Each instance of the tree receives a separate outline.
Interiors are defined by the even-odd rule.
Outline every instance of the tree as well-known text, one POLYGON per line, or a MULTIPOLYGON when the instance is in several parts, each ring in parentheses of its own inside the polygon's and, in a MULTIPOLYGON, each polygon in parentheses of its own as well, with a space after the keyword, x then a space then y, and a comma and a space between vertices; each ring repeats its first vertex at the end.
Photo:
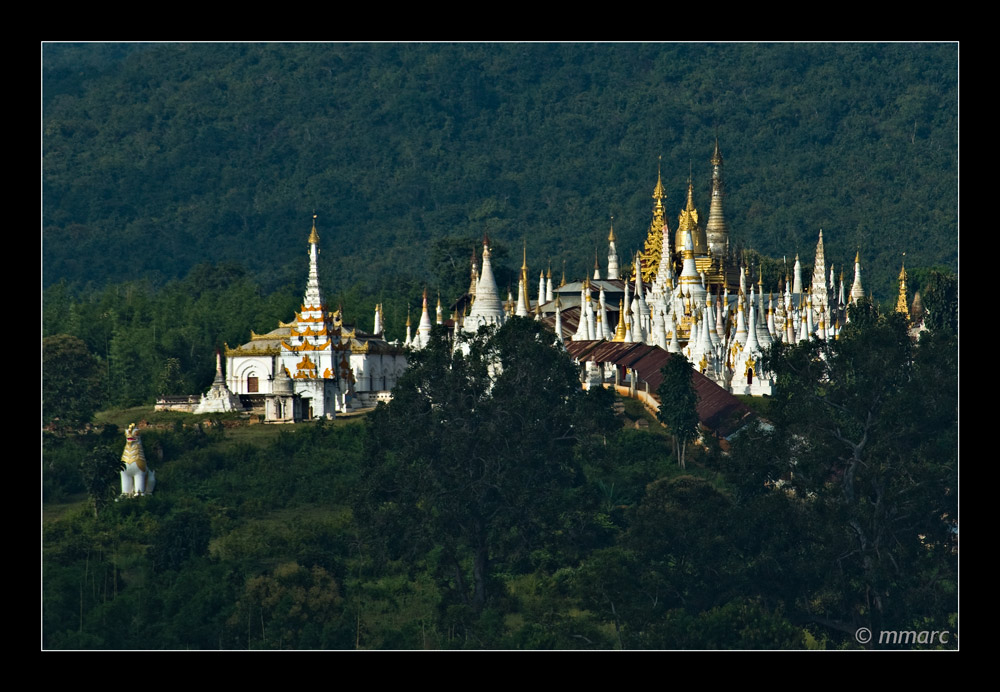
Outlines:
POLYGON ((152 565, 157 572, 179 569, 186 560, 207 554, 211 534, 210 518, 201 508, 193 508, 184 510, 171 514, 161 525, 148 552, 152 565))
POLYGON ((167 357, 164 362, 160 375, 157 388, 157 394, 161 396, 167 396, 179 394, 184 391, 183 377, 180 364, 180 359, 173 357, 167 357))
POLYGON ((926 325, 932 331, 945 331, 950 334, 957 334, 958 324, 958 280, 953 274, 932 270, 925 284, 924 303, 927 312, 926 325))
POLYGON ((956 572, 953 528, 957 510, 957 363, 947 335, 926 335, 916 346, 909 339, 904 317, 896 313, 881 313, 873 303, 864 299, 851 309, 849 321, 837 340, 824 342, 817 339, 790 347, 777 345, 768 355, 766 365, 778 376, 773 414, 776 431, 785 441, 772 450, 794 469, 787 480, 818 521, 816 530, 828 548, 827 584, 803 608, 814 621, 851 636, 858 626, 896 628, 930 618, 942 626, 957 608, 952 589, 956 572))
POLYGON ((430 346, 414 354, 388 405, 380 405, 368 419, 367 453, 370 460, 355 503, 355 513, 371 538, 381 537, 390 558, 424 559, 431 552, 439 575, 460 603, 478 614, 499 591, 494 582, 494 566, 513 563, 566 532, 573 513, 566 497, 584 481, 573 451, 580 440, 611 420, 611 399, 605 391, 582 392, 574 365, 556 345, 555 337, 532 320, 514 318, 498 330, 486 327, 453 353, 444 330, 434 329, 430 346))
POLYGON ((686 444, 697 436, 699 421, 696 408, 697 396, 692 381, 692 366, 683 354, 671 354, 670 358, 661 370, 664 379, 657 391, 661 404, 656 417, 670 428, 673 439, 675 457, 682 468, 686 468, 685 459, 686 444))
POLYGON ((103 369, 99 361, 87 348, 86 344, 79 338, 64 333, 43 339, 43 423, 56 422, 61 428, 70 428, 89 422, 102 401, 103 369))
POLYGON ((97 446, 80 462, 80 471, 82 476, 94 510, 94 515, 97 519, 99 511, 113 501, 120 481, 120 473, 125 467, 118 454, 108 446, 97 446))

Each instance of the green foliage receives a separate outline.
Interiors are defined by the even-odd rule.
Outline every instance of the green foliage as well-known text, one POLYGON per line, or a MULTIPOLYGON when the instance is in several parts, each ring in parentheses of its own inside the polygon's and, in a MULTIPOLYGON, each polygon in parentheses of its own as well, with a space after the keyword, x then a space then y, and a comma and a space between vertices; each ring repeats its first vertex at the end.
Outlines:
POLYGON ((685 469, 685 452, 687 443, 697 437, 699 421, 696 408, 697 402, 697 395, 692 382, 692 367, 683 354, 671 354, 671 356, 662 369, 663 380, 657 391, 661 403, 656 417, 668 426, 674 439, 674 450, 678 465, 685 469))
POLYGON ((350 641, 350 631, 341 620, 342 600, 337 583, 327 571, 317 566, 307 569, 294 562, 278 565, 272 572, 249 579, 228 624, 232 629, 245 632, 247 648, 308 649, 344 648, 350 641))
MULTIPOLYGON (((43 52, 44 282, 97 286, 149 276, 158 284, 180 277, 201 262, 243 261, 268 293, 299 278, 309 213, 316 208, 327 254, 337 257, 323 285, 352 286, 376 276, 408 274, 418 286, 438 277, 432 242, 442 238, 478 239, 484 231, 515 248, 527 233, 535 266, 566 261, 571 277, 592 266, 593 247, 604 240, 609 212, 614 214, 622 253, 641 245, 648 227, 656 155, 661 152, 671 217, 681 208, 693 156, 696 204, 704 217, 708 204, 708 160, 716 134, 726 157, 726 212, 737 244, 771 256, 810 255, 819 228, 827 229, 827 261, 847 265, 860 245, 868 283, 877 295, 891 295, 900 251, 908 251, 908 264, 957 267, 957 44, 263 44, 47 44, 43 52), (567 236, 585 240, 566 247, 567 236)), ((440 284, 444 303, 456 299, 440 284)), ((766 283, 777 277, 765 266, 766 283)))
MULTIPOLYGON (((78 382, 71 377, 97 360, 94 355, 69 358, 53 357, 46 383, 57 390, 48 398, 53 402, 97 401, 121 406, 152 405, 155 395, 196 393, 210 384, 215 368, 214 352, 226 343, 234 345, 248 341, 250 329, 265 333, 292 316, 299 302, 289 289, 281 289, 264 298, 258 285, 248 278, 244 267, 230 263, 196 265, 185 279, 174 281, 156 290, 147 282, 115 284, 100 291, 75 295, 62 283, 46 289, 43 306, 43 329, 69 330, 93 354, 102 354, 104 362, 92 368, 91 378, 101 385, 87 387, 88 381, 78 382), (74 372, 58 370, 72 367, 74 372)), ((46 334, 53 345, 64 337, 46 334)))
POLYGON ((565 495, 583 480, 574 456, 574 446, 610 416, 610 401, 603 390, 592 396, 581 392, 574 367, 554 343, 554 337, 532 320, 512 319, 499 330, 485 329, 467 343, 468 356, 460 349, 453 353, 443 330, 434 330, 431 345, 413 355, 410 366, 396 388, 393 401, 370 416, 366 455, 371 458, 355 501, 355 511, 371 541, 383 540, 390 556, 413 556, 434 546, 442 548, 441 575, 453 580, 454 596, 478 614, 500 590, 495 582, 495 566, 509 564, 550 543, 552 534, 567 530, 565 495))
POLYGON ((775 399, 775 437, 781 442, 769 449, 776 458, 771 469, 793 468, 787 487, 809 502, 814 519, 812 540, 827 548, 814 554, 830 569, 811 604, 801 606, 817 622, 849 635, 859 626, 892 629, 918 615, 942 624, 956 608, 947 586, 955 573, 954 530, 957 513, 957 365, 954 336, 935 331, 914 345, 908 337, 904 320, 898 313, 882 313, 870 302, 862 301, 850 311, 850 319, 837 340, 774 348, 767 359, 779 379, 775 399))
POLYGON ((103 369, 100 362, 87 348, 86 344, 75 336, 61 334, 43 338, 43 377, 42 386, 43 423, 56 423, 61 428, 72 428, 90 421, 102 401, 103 369))
POLYGON ((126 467, 120 456, 115 450, 105 446, 96 446, 91 451, 80 463, 80 473, 94 510, 95 518, 99 516, 99 512, 115 499, 121 478, 120 473, 126 467))
POLYGON ((179 569, 186 560, 207 554, 211 530, 209 517, 203 509, 193 508, 174 513, 161 524, 148 554, 154 570, 158 571, 179 569))
POLYGON ((927 313, 925 323, 929 330, 943 332, 953 335, 957 334, 958 328, 958 278, 948 272, 932 271, 929 276, 924 288, 923 301, 927 313))

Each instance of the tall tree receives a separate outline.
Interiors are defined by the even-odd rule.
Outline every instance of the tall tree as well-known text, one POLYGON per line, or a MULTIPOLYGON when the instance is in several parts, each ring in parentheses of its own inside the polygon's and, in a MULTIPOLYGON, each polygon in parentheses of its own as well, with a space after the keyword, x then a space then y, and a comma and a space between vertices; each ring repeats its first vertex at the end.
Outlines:
POLYGON ((106 446, 96 446, 80 463, 80 471, 92 504, 95 518, 97 518, 100 510, 113 501, 120 478, 120 473, 125 467, 118 454, 112 449, 106 446))
POLYGON ((773 451, 788 454, 794 469, 789 482, 827 526, 823 537, 832 549, 825 593, 810 605, 811 618, 850 635, 860 626, 896 628, 932 617, 943 626, 957 605, 948 592, 955 574, 954 528, 957 509, 957 364, 948 345, 927 337, 914 346, 908 335, 904 317, 895 312, 882 314, 874 304, 864 299, 851 309, 850 320, 836 341, 813 340, 791 347, 776 347, 768 356, 768 366, 778 375, 773 414, 775 426, 786 442, 773 451))
POLYGON ((478 613, 498 591, 493 576, 496 564, 506 564, 545 544, 565 526, 569 492, 584 481, 573 451, 576 443, 610 420, 611 402, 605 390, 587 394, 581 390, 575 367, 556 346, 554 336, 532 320, 515 318, 499 330, 485 329, 453 353, 443 330, 434 329, 431 345, 413 355, 409 369, 395 388, 393 402, 381 406, 369 417, 367 449, 371 461, 355 503, 357 515, 371 536, 385 536, 390 554, 415 558, 436 549, 440 575, 460 601, 478 613))
POLYGON ((74 336, 60 334, 43 338, 43 379, 42 386, 44 423, 57 422, 59 427, 66 428, 88 423, 102 402, 103 369, 99 361, 87 348, 82 340, 74 336))
POLYGON ((686 468, 685 455, 687 443, 697 437, 699 420, 696 411, 697 395, 692 382, 692 368, 690 362, 681 354, 673 354, 662 369, 663 380, 657 391, 661 401, 657 417, 662 422, 668 426, 673 437, 674 453, 680 468, 686 468))

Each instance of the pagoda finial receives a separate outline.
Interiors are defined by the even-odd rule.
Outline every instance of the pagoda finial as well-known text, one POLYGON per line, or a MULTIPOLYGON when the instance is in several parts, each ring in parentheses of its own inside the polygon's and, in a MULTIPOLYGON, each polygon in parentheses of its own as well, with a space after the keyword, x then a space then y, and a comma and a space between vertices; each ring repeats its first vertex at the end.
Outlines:
POLYGON ((896 308, 896 312, 902 313, 909 321, 910 316, 908 304, 906 295, 907 291, 906 281, 907 277, 905 269, 905 251, 903 254, 903 262, 898 279, 899 283, 899 293, 896 308))
POLYGON ((526 263, 526 240, 527 239, 523 240, 523 256, 522 271, 526 272, 527 268, 526 263))
POLYGON ((723 161, 719 145, 718 136, 716 136, 715 141, 715 147, 710 163, 714 166, 718 166, 722 165, 723 161))
POLYGON ((611 219, 611 221, 610 232, 608 237, 608 241, 612 243, 615 242, 615 238, 614 234, 613 223, 614 218, 612 214, 611 219))
POLYGON ((657 182, 652 197, 660 203, 665 196, 661 175, 662 154, 658 158, 658 173, 657 182))
POLYGON ((313 217, 313 221, 310 235, 308 241, 311 244, 319 244, 319 238, 318 233, 316 227, 316 220, 317 216, 314 212, 313 217))
POLYGON ((625 312, 623 302, 620 300, 619 309, 619 319, 613 341, 622 342, 625 340, 626 331, 625 318, 624 320, 625 312))

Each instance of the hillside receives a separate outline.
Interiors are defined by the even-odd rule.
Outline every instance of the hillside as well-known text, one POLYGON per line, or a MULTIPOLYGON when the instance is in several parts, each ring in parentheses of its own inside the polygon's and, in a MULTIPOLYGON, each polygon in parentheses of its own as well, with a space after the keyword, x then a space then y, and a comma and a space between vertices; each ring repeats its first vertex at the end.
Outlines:
POLYGON ((902 252, 912 267, 957 268, 957 48, 956 44, 49 44, 43 46, 43 281, 46 286, 64 280, 77 290, 142 279, 157 285, 185 276, 198 263, 238 262, 259 281, 265 294, 300 279, 302 246, 312 211, 319 214, 325 242, 323 285, 383 297, 403 283, 447 289, 433 243, 470 243, 486 229, 498 243, 515 247, 525 238, 531 267, 564 265, 572 277, 588 269, 613 215, 623 253, 640 248, 649 223, 652 187, 660 154, 671 217, 681 208, 689 173, 695 182, 696 203, 706 214, 712 145, 717 135, 726 161, 726 210, 734 243, 776 258, 811 254, 819 228, 824 229, 828 260, 843 268, 861 248, 869 288, 882 300, 892 295, 902 252))

